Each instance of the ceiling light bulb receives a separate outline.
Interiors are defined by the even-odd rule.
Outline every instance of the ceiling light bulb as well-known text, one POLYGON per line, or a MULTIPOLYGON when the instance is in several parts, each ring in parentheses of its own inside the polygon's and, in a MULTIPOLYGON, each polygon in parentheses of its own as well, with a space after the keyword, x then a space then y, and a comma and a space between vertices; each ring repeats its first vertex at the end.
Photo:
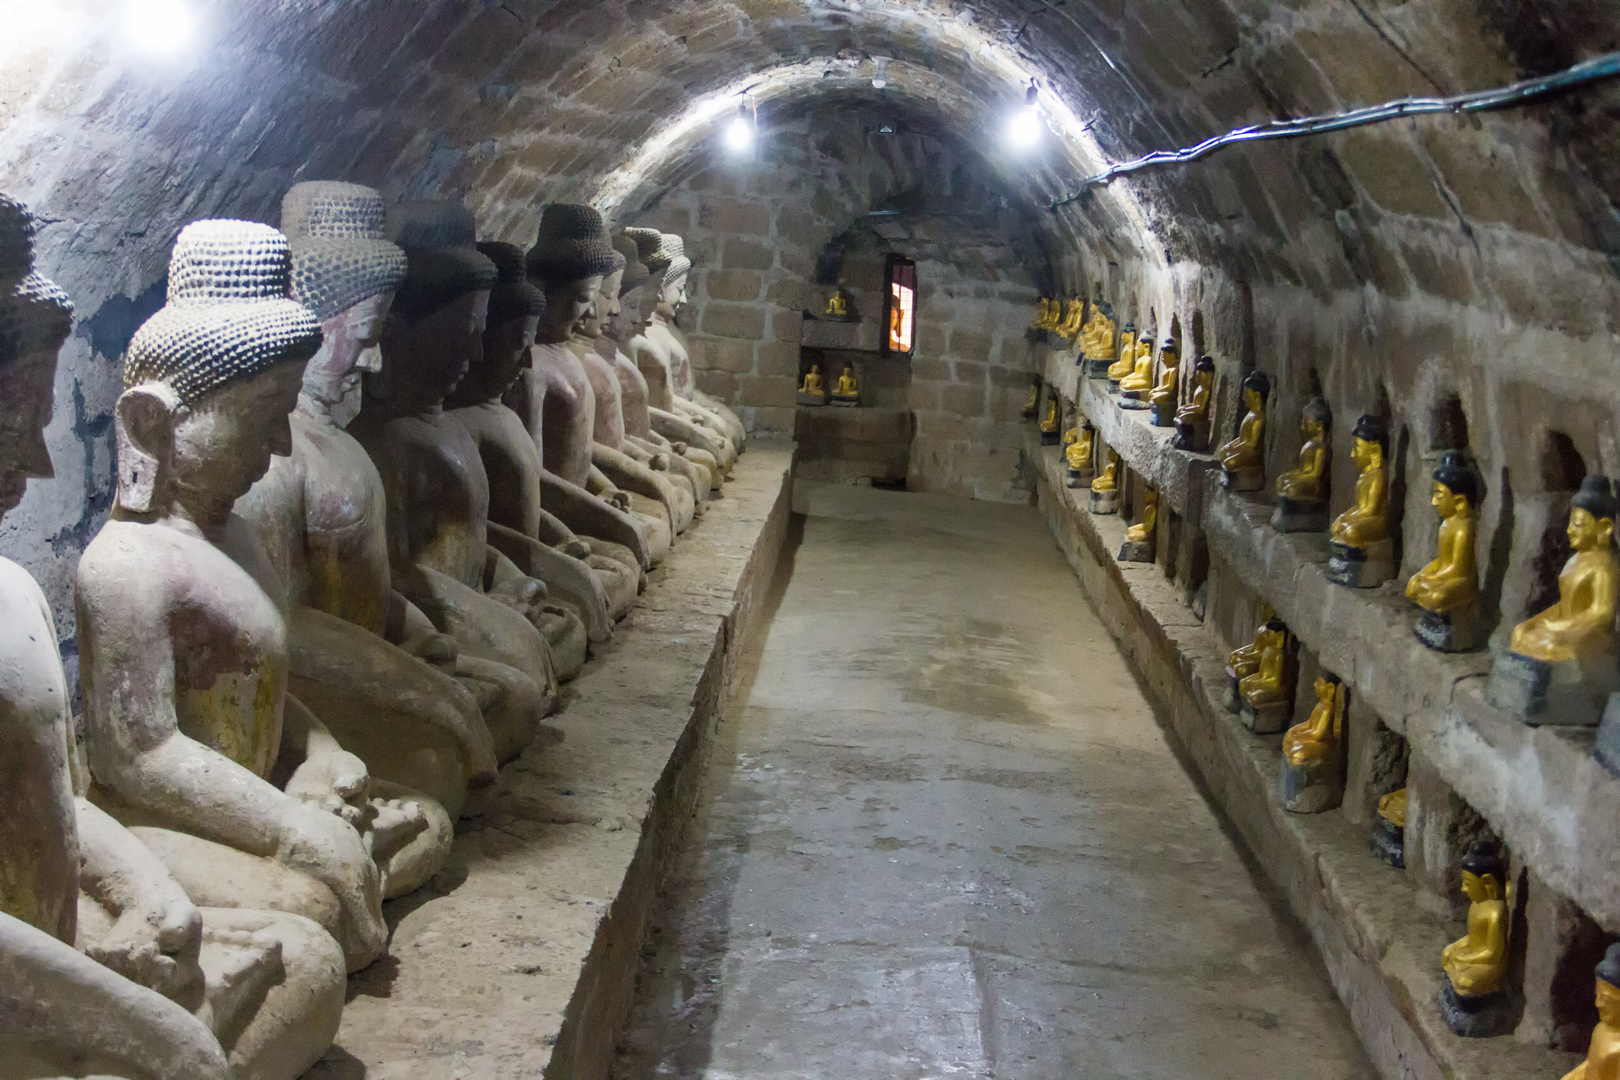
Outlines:
POLYGON ((746 151, 752 146, 755 134, 754 125, 745 105, 739 107, 739 112, 728 127, 725 134, 726 145, 731 151, 739 153, 746 151))
POLYGON ((198 35, 198 16, 186 0, 126 0, 124 25, 128 41, 142 53, 158 56, 177 56, 189 50, 194 44, 198 35))
POLYGON ((888 59, 879 57, 874 61, 875 69, 871 85, 876 89, 883 89, 888 85, 887 72, 888 59))
POLYGON ((1012 146, 1020 150, 1029 150, 1041 141, 1044 125, 1037 102, 1038 91, 1035 83, 1032 79, 1026 93, 1026 102, 1014 115, 1007 129, 1007 137, 1012 146))

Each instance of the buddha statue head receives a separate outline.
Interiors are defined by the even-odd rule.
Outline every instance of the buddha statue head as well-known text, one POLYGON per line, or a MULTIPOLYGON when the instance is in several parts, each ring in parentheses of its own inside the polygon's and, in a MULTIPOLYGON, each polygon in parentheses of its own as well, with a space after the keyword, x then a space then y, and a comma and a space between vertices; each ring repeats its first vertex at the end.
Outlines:
POLYGON ((1257 369, 1250 372, 1242 382, 1244 406, 1248 412, 1258 414, 1263 413, 1270 389, 1269 377, 1262 371, 1257 369))
POLYGON ((1609 945, 1603 959, 1597 966, 1595 973, 1596 981, 1596 1006, 1602 1023, 1613 1028, 1620 1028, 1620 942, 1609 945))
POLYGON ((486 398, 502 393, 512 385, 530 363, 530 347, 534 344, 539 323, 546 310, 545 295, 527 279, 524 251, 511 243, 486 241, 476 247, 496 267, 496 281, 490 291, 486 323, 482 341, 483 358, 476 381, 486 398))
POLYGON ((611 307, 603 322, 609 337, 622 340, 639 323, 642 291, 652 278, 642 259, 640 243, 631 235, 631 230, 626 230, 613 240, 614 249, 625 259, 625 266, 617 291, 617 304, 611 307))
POLYGON ((1498 851, 1491 845, 1481 842, 1472 845, 1461 861, 1462 877, 1462 890, 1470 902, 1474 904, 1503 899, 1506 876, 1505 863, 1498 851))
POLYGON ((1179 365, 1179 348, 1174 338, 1166 337, 1162 343, 1160 349, 1160 362, 1166 366, 1173 367, 1179 365))
POLYGON ((1572 499, 1566 532, 1571 548, 1577 553, 1598 550, 1607 550, 1613 539, 1615 530, 1616 503, 1610 481, 1604 476, 1586 476, 1582 481, 1580 489, 1572 499))
POLYGON ((1464 450, 1448 450, 1443 453, 1439 464, 1433 472, 1434 486, 1431 502, 1442 519, 1458 516, 1471 516, 1482 496, 1482 485, 1472 461, 1464 450))
POLYGON ((291 251, 291 297, 309 308, 322 324, 323 344, 306 367, 300 406, 308 412, 327 415, 340 427, 348 425, 361 406, 361 373, 381 371, 380 337, 383 321, 407 269, 404 251, 384 238, 385 207, 380 193, 366 186, 332 181, 314 181, 297 184, 283 198, 281 220, 291 251))
POLYGON ((385 363, 380 374, 365 376, 364 389, 367 403, 396 416, 435 408, 454 387, 472 364, 482 361, 482 336, 486 327, 489 298, 498 276, 494 264, 476 248, 476 227, 470 210, 451 200, 417 200, 399 204, 388 211, 387 228, 390 238, 406 252, 406 273, 384 322, 381 343, 385 363))
POLYGON ((193 223, 180 232, 171 256, 166 304, 134 334, 123 362, 124 387, 113 413, 118 461, 118 509, 126 515, 183 514, 205 529, 224 523, 234 503, 268 470, 271 456, 291 453, 289 415, 296 403, 305 364, 321 345, 321 328, 313 312, 289 297, 290 253, 286 237, 271 227, 242 221, 212 220, 193 223))
POLYGON ((1331 427, 1331 411, 1325 400, 1319 396, 1315 396, 1306 405, 1302 411, 1299 431, 1306 442, 1320 441, 1325 438, 1331 427))
POLYGON ((615 249, 613 253, 613 267, 602 279, 593 312, 587 317, 582 326, 583 336, 594 340, 601 337, 606 327, 617 321, 622 312, 620 293, 622 282, 629 264, 625 254, 615 249))
POLYGON ((662 277, 659 287, 657 314, 668 320, 673 320, 687 301, 687 281, 693 265, 685 255, 683 238, 665 232, 656 259, 649 263, 649 270, 656 275, 662 266, 662 277))
POLYGON ((594 208, 581 204, 552 203, 544 208, 535 245, 527 254, 527 274, 546 294, 546 313, 539 327, 538 341, 555 345, 575 336, 585 336, 596 320, 597 298, 604 278, 613 271, 617 254, 609 244, 601 216, 594 208))
POLYGON ((1382 466, 1387 449, 1388 437, 1387 425, 1381 417, 1371 414, 1361 414, 1352 429, 1351 460, 1359 470, 1364 471, 1382 466))
POLYGON ((14 508, 22 500, 29 477, 48 479, 55 475, 42 433, 51 416, 58 351, 71 331, 73 308, 65 293, 33 270, 34 219, 22 204, 0 193, 0 400, 6 403, 0 414, 0 516, 14 508))
POLYGON ((655 229, 640 227, 627 227, 622 235, 635 244, 636 252, 635 260, 646 273, 646 279, 641 283, 642 295, 636 309, 637 318, 643 320, 650 316, 652 307, 656 307, 657 299, 656 287, 659 283, 657 275, 669 265, 659 259, 664 235, 655 229))

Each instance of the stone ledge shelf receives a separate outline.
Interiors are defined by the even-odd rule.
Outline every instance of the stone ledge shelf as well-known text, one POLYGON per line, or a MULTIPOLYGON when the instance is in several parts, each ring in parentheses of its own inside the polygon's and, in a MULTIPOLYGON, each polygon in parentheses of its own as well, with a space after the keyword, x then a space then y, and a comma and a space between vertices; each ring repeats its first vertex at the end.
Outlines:
POLYGON ((1203 529, 1212 559, 1221 559, 1247 588, 1271 603, 1300 642, 1346 682, 1389 727, 1409 740, 1447 784, 1483 816, 1520 858, 1551 888, 1568 897, 1610 933, 1620 933, 1620 895, 1606 884, 1620 876, 1620 783, 1591 758, 1594 732, 1589 729, 1530 728, 1482 701, 1492 653, 1440 654, 1423 646, 1413 635, 1416 613, 1405 599, 1400 577, 1374 590, 1348 590, 1327 581, 1327 534, 1279 534, 1268 525, 1272 509, 1258 494, 1235 494, 1220 488, 1214 458, 1168 448, 1168 435, 1138 419, 1140 412, 1121 409, 1098 383, 1087 382, 1082 402, 1103 440, 1120 452, 1127 465, 1160 486, 1161 499, 1202 512, 1188 513, 1193 526, 1203 529), (1177 483, 1184 475, 1190 488, 1177 504, 1177 483))
POLYGON ((874 321, 844 322, 822 320, 806 316, 801 325, 801 346, 832 350, 859 351, 876 353, 880 351, 881 343, 878 323, 874 321))
POLYGON ((1161 714, 1219 806, 1310 933, 1361 1038, 1380 1073, 1391 1080, 1484 1080, 1507 1076, 1553 1080, 1571 1069, 1581 1056, 1518 1043, 1512 1036, 1471 1041, 1454 1035, 1439 1017, 1440 951, 1456 934, 1445 921, 1424 913, 1417 887, 1370 852, 1366 828, 1350 823, 1340 811, 1298 816, 1281 809, 1276 800, 1282 737, 1253 735, 1222 704, 1226 647, 1182 604, 1178 591, 1155 564, 1120 564, 1114 557, 1128 526, 1119 516, 1093 517, 1085 507, 1086 490, 1065 488, 1061 455, 1029 432, 1025 452, 1035 467, 1039 503, 1059 545, 1161 714))
POLYGON ((653 902, 690 814, 715 725, 729 697, 740 651, 764 610, 791 513, 791 442, 752 441, 723 491, 653 573, 640 603, 568 688, 567 709, 547 722, 539 738, 461 818, 448 867, 427 887, 384 907, 392 932, 390 956, 352 977, 337 1044, 304 1080, 347 1080, 364 1075, 392 1080, 441 1080, 446 1076, 600 1078, 611 1075, 615 1040, 628 1014, 653 902))

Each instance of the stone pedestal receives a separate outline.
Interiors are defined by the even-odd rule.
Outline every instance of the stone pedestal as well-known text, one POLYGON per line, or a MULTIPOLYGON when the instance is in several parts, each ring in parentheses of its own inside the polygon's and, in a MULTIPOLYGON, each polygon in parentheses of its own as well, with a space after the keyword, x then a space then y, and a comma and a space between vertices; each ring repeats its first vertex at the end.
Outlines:
POLYGON ((1110 394, 1114 394, 1116 395, 1120 393, 1119 389, 1121 380, 1117 379, 1109 378, 1108 382, 1109 384, 1108 389, 1110 394))
POLYGON ((1152 415, 1152 424, 1156 427, 1171 427, 1174 423, 1174 419, 1178 404, 1173 398, 1159 402, 1151 403, 1152 415))
POLYGON ((1395 575, 1393 539, 1373 543, 1364 548, 1353 547, 1336 540, 1329 541, 1330 558, 1325 572, 1328 580, 1339 585, 1352 588, 1375 588, 1395 575))
POLYGON ((801 391, 796 394, 796 402, 798 405, 815 406, 823 406, 827 404, 827 399, 825 395, 811 394, 801 391))
POLYGON ((1087 358, 1084 364, 1087 377, 1091 379, 1097 379, 1106 378, 1108 368, 1114 363, 1116 359, 1097 359, 1087 358))
POLYGON ((1190 422, 1175 421, 1174 425, 1176 433, 1172 440, 1172 448, 1194 452, 1203 452, 1209 449, 1210 424, 1207 417, 1190 422))
POLYGON ((1272 527, 1278 531, 1287 533, 1327 531, 1329 523, 1328 504, 1324 501, 1309 501, 1296 499, 1288 496, 1280 496, 1271 520, 1272 527))
POLYGON ((1479 997, 1465 997, 1455 992, 1448 977, 1443 976, 1443 983, 1439 998, 1440 1015, 1454 1033, 1464 1038, 1488 1038, 1511 1033, 1517 1018, 1513 996, 1505 990, 1479 997))
POLYGON ((1092 488, 1090 496, 1090 512, 1099 515, 1109 515, 1117 513, 1119 501, 1119 494, 1117 490, 1100 492, 1092 488))
POLYGON ((1242 699, 1239 714, 1243 724, 1250 731, 1256 734, 1274 734, 1284 732, 1290 724, 1292 713, 1290 702, 1278 702, 1257 707, 1246 699, 1242 699))
POLYGON ((1149 408, 1148 402, 1142 396, 1142 391, 1122 391, 1120 395, 1119 406, 1122 410, 1139 411, 1149 408))
POLYGON ((1279 797, 1281 805, 1288 811, 1303 814, 1319 813, 1338 807, 1344 798, 1344 770, 1336 757, 1325 761, 1312 762, 1302 765, 1292 765, 1285 758, 1279 777, 1279 797))
POLYGON ((1620 693, 1612 693, 1608 700, 1597 732, 1594 750, 1594 757, 1611 775, 1620 776, 1620 693))
POLYGON ((1118 554, 1118 560, 1122 562, 1140 562, 1151 563, 1155 561, 1155 546, 1152 540, 1140 541, 1134 541, 1127 539, 1123 544, 1118 554))
POLYGON ((1066 472, 1065 485, 1070 488, 1089 488, 1094 476, 1094 470, 1090 469, 1080 470, 1069 468, 1066 472))
POLYGON ((1404 828, 1393 824, 1381 817, 1375 817, 1371 837, 1371 847, 1374 852, 1383 862, 1397 869, 1405 869, 1404 847, 1404 828))
POLYGON ((1487 628, 1477 605, 1463 611, 1443 614, 1421 609, 1414 631, 1415 636, 1428 647, 1441 652, 1452 653, 1473 651, 1484 644, 1487 628))
POLYGON ((1259 491, 1264 487, 1265 479, 1263 468, 1246 469, 1233 472, 1222 465, 1221 474, 1221 485, 1223 489, 1239 493, 1259 491))
POLYGON ((1040 431, 1040 441, 1041 445, 1058 445, 1061 436, 1057 430, 1050 431, 1043 430, 1040 431))
POLYGON ((1240 711, 1243 703, 1239 691, 1240 676, 1234 672, 1232 668, 1228 667, 1225 669, 1226 679, 1226 689, 1223 699, 1223 704, 1228 712, 1236 713, 1240 711))
POLYGON ((1620 688, 1616 656, 1609 651, 1558 663, 1549 663, 1510 651, 1504 651, 1495 658, 1485 694, 1489 703, 1515 715, 1521 722, 1532 725, 1586 727, 1597 726, 1604 717, 1611 693, 1620 688))
POLYGON ((850 407, 855 407, 859 406, 860 402, 858 395, 854 396, 847 396, 839 395, 835 393, 829 397, 829 404, 837 406, 850 407))

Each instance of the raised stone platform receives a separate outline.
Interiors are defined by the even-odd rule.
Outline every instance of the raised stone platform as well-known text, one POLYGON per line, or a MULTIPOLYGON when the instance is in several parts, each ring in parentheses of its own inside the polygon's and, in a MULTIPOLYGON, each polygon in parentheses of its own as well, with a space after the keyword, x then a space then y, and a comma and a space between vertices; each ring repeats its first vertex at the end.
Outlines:
POLYGON ((738 460, 733 478, 655 572, 639 604, 566 691, 566 706, 522 757, 502 771, 500 784, 462 815, 448 867, 428 887, 384 907, 393 933, 389 955, 353 978, 337 1044, 305 1080, 505 1080, 606 1077, 615 1039, 630 1006, 638 958, 658 884, 694 802, 711 733, 730 692, 737 644, 753 632, 771 585, 791 512, 791 443, 758 441, 738 460))
MULTIPOLYGON (((1460 932, 1449 921, 1425 914, 1416 888, 1404 874, 1388 867, 1370 850, 1368 830, 1339 812, 1290 814, 1278 800, 1282 761, 1280 736, 1252 734, 1222 705, 1227 649, 1185 603, 1177 587, 1156 564, 1120 563, 1113 556, 1124 539, 1126 524, 1117 517, 1093 516, 1085 506, 1086 493, 1063 486, 1063 459, 1054 449, 1040 447, 1031 433, 1023 449, 1036 477, 1038 502, 1061 548, 1172 734, 1244 842, 1311 936, 1370 1056, 1384 1077, 1471 1080, 1511 1076, 1562 1077, 1580 1056, 1526 1045, 1513 1038, 1463 1039, 1447 1028, 1436 1005, 1442 981, 1439 953, 1460 932)), ((1313 645, 1328 620, 1306 616, 1312 604, 1338 605, 1367 595, 1342 589, 1330 597, 1313 589, 1303 596, 1275 589, 1278 611, 1295 631, 1292 615, 1304 616, 1301 638, 1313 645)), ((1532 729, 1491 718, 1492 749, 1471 740, 1476 765, 1495 752, 1511 754, 1535 737, 1532 729)), ((1381 683, 1379 698, 1389 700, 1393 673, 1388 662, 1370 670, 1358 664, 1335 668, 1381 683)), ((1470 715, 1469 726, 1482 725, 1477 685, 1463 684, 1451 705, 1470 715)), ((1210 495, 1216 517, 1246 503, 1243 496, 1210 495)), ((1425 650, 1410 636, 1387 633, 1388 648, 1425 650)), ((1304 538, 1270 534, 1271 551, 1290 550, 1304 538)), ((1409 710, 1400 714, 1409 732, 1417 726, 1409 710)), ((1434 667, 1449 668, 1459 659, 1440 656, 1434 667)), ((1444 698, 1430 706, 1443 716, 1449 711, 1444 698)), ((1449 697, 1458 680, 1454 675, 1442 687, 1449 697)), ((1283 574, 1297 583, 1310 573, 1283 574)), ((1223 539, 1237 548, 1237 538, 1223 532, 1223 539)), ((1270 510, 1255 502, 1254 517, 1270 510)), ((1395 682, 1419 676, 1410 670, 1395 682)))

